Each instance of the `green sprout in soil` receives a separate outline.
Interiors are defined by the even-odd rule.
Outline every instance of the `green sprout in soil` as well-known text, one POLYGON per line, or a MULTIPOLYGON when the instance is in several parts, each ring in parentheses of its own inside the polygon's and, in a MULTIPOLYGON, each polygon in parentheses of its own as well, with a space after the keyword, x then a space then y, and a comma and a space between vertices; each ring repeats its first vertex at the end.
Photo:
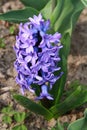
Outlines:
POLYGON ((23 112, 19 112, 15 110, 10 106, 7 107, 4 107, 1 112, 2 112, 3 116, 2 119, 3 123, 7 124, 11 130, 27 130, 27 128, 24 124, 25 119, 29 116, 25 114, 27 113, 23 112))
POLYGON ((6 46, 3 38, 0 38, 0 48, 5 48, 5 46, 6 46))

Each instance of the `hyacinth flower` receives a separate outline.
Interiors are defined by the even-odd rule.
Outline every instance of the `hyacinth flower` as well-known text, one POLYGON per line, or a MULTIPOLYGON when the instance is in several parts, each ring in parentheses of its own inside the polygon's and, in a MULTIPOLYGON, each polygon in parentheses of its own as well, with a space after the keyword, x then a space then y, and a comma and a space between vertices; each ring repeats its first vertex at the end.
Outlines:
POLYGON ((52 95, 50 93, 51 90, 56 81, 62 76, 63 72, 62 71, 59 75, 55 75, 54 73, 61 70, 61 67, 57 66, 60 61, 59 51, 62 47, 62 45, 60 43, 61 34, 57 32, 53 35, 52 34, 48 34, 47 32, 50 28, 50 20, 45 21, 40 13, 38 16, 33 15, 35 16, 33 18, 29 18, 29 22, 27 22, 23 24, 21 23, 19 27, 19 33, 17 37, 16 35, 16 43, 14 47, 16 54, 15 68, 16 68, 18 74, 16 78, 17 83, 20 84, 22 93, 24 94, 24 91, 27 90, 31 91, 31 92, 35 93, 36 89, 37 89, 35 85, 35 84, 39 85, 40 91, 39 96, 35 98, 38 100, 46 99, 51 100, 53 100, 54 99, 52 95), (32 86, 33 84, 33 88, 32 86))

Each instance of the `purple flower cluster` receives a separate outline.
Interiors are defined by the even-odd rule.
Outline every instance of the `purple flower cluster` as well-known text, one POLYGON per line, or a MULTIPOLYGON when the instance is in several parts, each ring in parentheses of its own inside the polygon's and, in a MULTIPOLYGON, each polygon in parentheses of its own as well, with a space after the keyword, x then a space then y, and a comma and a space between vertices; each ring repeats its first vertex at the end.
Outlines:
POLYGON ((50 28, 50 22, 49 20, 45 21, 42 19, 42 15, 40 14, 37 16, 32 17, 34 18, 29 18, 29 22, 22 24, 21 22, 19 29, 19 33, 17 37, 16 35, 16 43, 14 47, 15 53, 16 51, 16 56, 15 67, 18 73, 17 77, 16 78, 17 83, 20 84, 22 92, 23 94, 25 89, 26 89, 32 92, 35 92, 35 88, 31 86, 33 85, 31 84, 37 84, 40 86, 40 90, 41 92, 39 97, 37 97, 37 99, 41 99, 46 98, 50 100, 53 100, 53 98, 49 93, 52 88, 53 84, 59 79, 62 74, 62 72, 59 76, 55 76, 53 72, 58 71, 62 68, 58 67, 58 62, 60 61, 59 52, 60 48, 62 48, 62 46, 60 43, 61 34, 57 32, 53 35, 51 34, 47 34, 47 30, 51 29, 50 28))

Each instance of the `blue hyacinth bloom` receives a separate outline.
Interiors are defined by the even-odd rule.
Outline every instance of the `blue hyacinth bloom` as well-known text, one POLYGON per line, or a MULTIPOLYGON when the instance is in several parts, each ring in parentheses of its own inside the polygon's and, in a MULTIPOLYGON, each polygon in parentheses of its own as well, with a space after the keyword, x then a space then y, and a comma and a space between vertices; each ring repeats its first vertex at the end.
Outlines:
POLYGON ((39 99, 47 98, 49 100, 53 100, 53 98, 50 94, 50 90, 51 90, 55 82, 62 76, 63 72, 59 73, 61 74, 57 76, 53 73, 62 69, 58 65, 58 64, 60 61, 59 51, 62 47, 62 45, 60 43, 61 34, 57 32, 53 35, 52 34, 48 34, 47 31, 48 30, 50 29, 50 20, 44 21, 41 14, 37 15, 39 16, 34 16, 33 18, 29 18, 29 22, 27 22, 23 24, 21 23, 19 27, 19 33, 16 37, 16 43, 14 47, 16 54, 15 68, 16 68, 18 74, 16 78, 17 83, 20 84, 22 93, 24 93, 25 90, 28 90, 32 92, 35 92, 35 88, 31 86, 33 85, 31 84, 38 84, 40 87, 40 91, 41 89, 40 96, 36 98, 39 99))

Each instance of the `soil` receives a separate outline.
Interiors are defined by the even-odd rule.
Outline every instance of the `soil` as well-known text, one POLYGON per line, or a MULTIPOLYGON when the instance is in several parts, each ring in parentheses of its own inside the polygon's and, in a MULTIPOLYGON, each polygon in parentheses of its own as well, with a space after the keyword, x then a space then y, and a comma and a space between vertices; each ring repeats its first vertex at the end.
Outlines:
MULTIPOLYGON (((17 31, 17 26, 19 25, 11 24, 9 23, 4 21, 0 21, 0 38, 4 38, 5 46, 5 48, 0 48, 0 110, 7 105, 11 105, 15 107, 20 111, 23 111, 23 108, 16 103, 15 102, 11 95, 12 90, 17 92, 19 90, 19 86, 16 84, 15 80, 16 72, 14 68, 15 55, 13 50, 13 46, 15 43, 15 34, 17 31), (15 26, 15 30, 14 34, 10 34, 9 28, 13 25, 15 26)), ((68 70, 67 83, 65 84, 69 85, 71 81, 78 80, 83 84, 87 85, 87 9, 84 9, 80 16, 79 20, 78 21, 74 32, 73 33, 71 43, 71 48, 70 53, 68 59, 68 70)), ((53 119, 50 121, 46 121, 43 117, 33 114, 31 114, 25 123, 27 124, 28 130, 40 130, 43 128, 47 130, 51 130, 51 128, 55 125, 56 121, 53 119)), ((18 9, 23 7, 23 6, 19 0, 0 0, 0 13, 6 12, 12 9, 18 9)), ((72 111, 68 114, 65 115, 59 118, 62 123, 67 122, 72 122, 79 118, 83 116, 83 112, 85 108, 87 105, 84 106, 78 109, 72 111)), ((2 122, 2 118, 3 114, 1 112, 0 114, 0 130, 10 130, 10 127, 2 122)), ((30 98, 33 95, 29 95, 30 98)))

